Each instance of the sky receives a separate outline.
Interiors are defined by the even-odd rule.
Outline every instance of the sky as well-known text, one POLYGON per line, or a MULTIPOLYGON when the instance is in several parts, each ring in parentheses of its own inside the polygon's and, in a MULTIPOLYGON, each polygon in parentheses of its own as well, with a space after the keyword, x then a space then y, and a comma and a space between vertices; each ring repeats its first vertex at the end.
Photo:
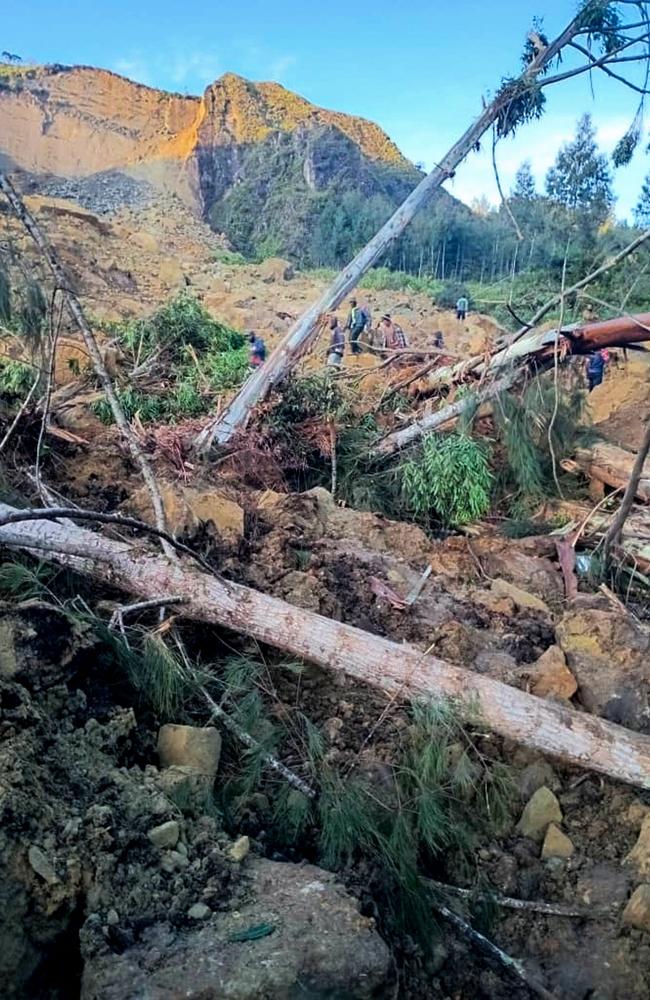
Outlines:
MULTIPOLYGON (((499 85, 500 77, 517 73, 523 42, 534 16, 542 16, 545 33, 555 36, 575 13, 576 0, 436 0, 410 0, 403 4, 390 0, 327 0, 326 4, 297 0, 218 0, 194 6, 174 0, 94 0, 4 0, 0 28, 0 47, 23 57, 24 61, 84 64, 108 68, 145 84, 195 95, 228 70, 255 80, 275 80, 321 106, 367 117, 381 125, 409 158, 430 168, 467 127, 499 85)), ((521 161, 529 159, 540 186, 562 143, 571 138, 579 115, 591 111, 603 150, 610 152, 636 113, 637 97, 633 92, 599 74, 591 81, 588 74, 548 89, 545 118, 520 130, 515 138, 498 145, 498 167, 503 187, 507 190, 521 161)), ((498 200, 488 139, 480 153, 471 155, 446 187, 467 203, 483 196, 495 204, 498 200)), ((629 217, 650 164, 650 156, 639 151, 631 165, 615 172, 616 211, 620 218, 629 217)))

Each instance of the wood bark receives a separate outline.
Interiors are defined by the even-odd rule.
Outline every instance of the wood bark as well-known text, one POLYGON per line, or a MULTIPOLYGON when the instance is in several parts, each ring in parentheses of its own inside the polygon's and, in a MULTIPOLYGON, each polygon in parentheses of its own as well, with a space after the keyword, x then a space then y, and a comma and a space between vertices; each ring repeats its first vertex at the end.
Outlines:
POLYGON ((400 236, 409 223, 447 179, 453 176, 456 169, 485 133, 507 110, 512 100, 512 93, 522 93, 528 85, 547 85, 541 74, 580 30, 583 19, 578 14, 555 40, 538 53, 511 87, 501 91, 450 149, 440 162, 418 185, 373 238, 339 274, 322 296, 300 316, 264 364, 251 375, 227 408, 198 435, 195 444, 199 452, 206 453, 214 443, 226 444, 236 431, 244 427, 252 409, 293 367, 308 348, 326 313, 336 308, 393 241, 400 236))
POLYGON ((648 454, 650 450, 650 421, 646 427, 643 440, 635 459, 623 497, 620 507, 610 525, 604 539, 604 559, 607 564, 613 546, 619 542, 627 519, 630 514, 635 499, 643 486, 647 491, 650 487, 650 482, 647 478, 650 472, 647 462, 648 454))
MULTIPOLYGON (((30 235, 47 263, 54 278, 55 285, 61 294, 72 318, 81 333, 95 372, 110 406, 116 424, 130 451, 132 458, 139 469, 150 496, 157 527, 163 532, 167 529, 163 502, 151 467, 127 419, 103 360, 99 346, 78 299, 70 287, 70 282, 53 249, 11 182, 5 175, 0 172, 0 189, 6 197, 17 217, 30 235)), ((161 544, 166 554, 173 557, 173 548, 163 539, 161 544)))
POLYGON ((45 520, 3 524, 3 518, 17 514, 16 509, 0 503, 0 545, 39 552, 43 558, 71 567, 96 580, 148 600, 170 593, 182 599, 178 613, 193 620, 219 625, 241 632, 289 654, 344 673, 404 700, 437 697, 464 699, 480 712, 481 723, 503 736, 536 750, 650 790, 650 738, 600 719, 542 699, 421 652, 299 608, 240 585, 225 582, 160 555, 147 554, 129 544, 108 539, 84 529, 45 520))
POLYGON ((615 489, 626 488, 630 484, 633 491, 632 501, 635 497, 645 502, 650 502, 650 464, 647 460, 647 446, 644 456, 643 448, 636 454, 604 441, 600 441, 587 448, 576 449, 574 460, 579 469, 587 476, 615 489))
MULTIPOLYGON (((569 356, 587 354, 594 350, 650 340, 650 312, 579 326, 566 327, 558 334, 556 329, 533 334, 510 344, 487 358, 480 356, 455 365, 436 369, 429 377, 429 391, 467 379, 469 374, 482 381, 494 377, 496 381, 487 383, 478 393, 479 402, 484 402, 513 385, 528 372, 528 363, 534 361, 537 371, 552 364, 556 350, 563 361, 569 356)), ((385 437, 378 448, 380 454, 389 455, 416 442, 423 434, 438 429, 457 417, 477 401, 471 397, 455 402, 385 437)))

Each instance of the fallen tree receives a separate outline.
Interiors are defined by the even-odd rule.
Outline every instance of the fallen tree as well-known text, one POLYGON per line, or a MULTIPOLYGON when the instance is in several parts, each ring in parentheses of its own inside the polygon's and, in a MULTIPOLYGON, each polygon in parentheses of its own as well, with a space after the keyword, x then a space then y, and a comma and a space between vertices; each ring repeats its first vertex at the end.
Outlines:
POLYGON ((389 455, 415 442, 424 434, 444 426, 478 401, 485 402, 527 375, 532 368, 538 373, 552 365, 556 356, 563 361, 574 355, 585 355, 604 348, 622 347, 650 340, 650 312, 600 322, 578 325, 532 334, 505 347, 488 358, 472 359, 446 369, 437 369, 431 377, 434 389, 444 384, 466 381, 476 386, 479 394, 461 399, 386 436, 379 446, 379 453, 389 455))
POLYGON ((178 602, 178 614, 193 620, 223 626, 328 669, 337 670, 399 698, 449 697, 459 699, 480 715, 481 724, 518 743, 640 787, 650 789, 650 738, 592 716, 555 704, 421 652, 289 604, 246 587, 230 583, 161 556, 143 552, 141 547, 110 539, 70 524, 51 521, 49 511, 25 512, 0 503, 0 544, 13 549, 26 550, 146 600, 158 600, 172 594, 178 602))
MULTIPOLYGON (((543 89, 577 75, 599 69, 612 75, 611 64, 645 62, 648 56, 647 44, 650 33, 647 20, 629 22, 627 4, 621 12, 617 3, 595 3, 591 0, 583 0, 577 14, 557 37, 550 41, 536 33, 529 34, 523 59, 524 69, 517 77, 504 79, 494 97, 434 168, 418 185, 371 240, 338 275, 323 295, 300 316, 266 361, 245 383, 226 409, 203 429, 194 442, 198 452, 206 453, 214 442, 225 445, 239 429, 244 429, 252 410, 293 368, 309 347, 322 324, 326 313, 336 308, 393 241, 399 237, 412 220, 473 149, 477 148, 483 135, 495 124, 498 137, 512 135, 521 123, 540 117, 544 103, 543 89), (552 75, 547 72, 551 64, 577 51, 586 56, 586 61, 552 75), (599 57, 591 51, 594 44, 603 50, 599 57), (581 37, 588 49, 575 44, 581 37)), ((631 84, 624 75, 616 74, 616 79, 645 94, 646 88, 631 84)))
MULTIPOLYGON (((580 471, 586 476, 597 481, 602 487, 607 486, 617 490, 625 488, 631 479, 637 455, 624 449, 605 441, 598 441, 588 448, 577 449, 573 460, 568 460, 562 464, 569 471, 580 471)), ((646 459, 640 470, 640 475, 634 484, 633 496, 645 502, 650 502, 650 463, 646 459)))

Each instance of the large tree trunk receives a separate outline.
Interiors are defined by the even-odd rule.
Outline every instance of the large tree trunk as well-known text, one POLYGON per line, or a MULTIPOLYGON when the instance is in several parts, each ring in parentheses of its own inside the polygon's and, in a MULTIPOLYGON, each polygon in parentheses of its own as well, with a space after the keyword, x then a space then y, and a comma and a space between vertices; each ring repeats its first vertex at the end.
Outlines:
POLYGON ((625 489, 632 480, 633 486, 632 500, 636 497, 645 502, 650 502, 650 464, 647 460, 647 449, 643 455, 643 447, 639 453, 641 457, 637 475, 632 476, 638 460, 638 455, 605 441, 599 441, 590 447, 577 449, 575 453, 575 463, 585 475, 615 489, 625 489))
MULTIPOLYGON (((478 356, 451 366, 436 369, 428 376, 429 392, 465 379, 470 374, 483 382, 494 377, 495 381, 486 383, 478 392, 479 403, 488 400, 512 385, 528 372, 528 363, 534 360, 536 372, 551 365, 556 350, 561 360, 573 355, 584 355, 598 349, 650 340, 650 312, 581 326, 564 327, 562 331, 552 330, 530 335, 505 347, 487 358, 478 356)), ((466 397, 445 407, 386 436, 378 448, 380 454, 389 455, 416 442, 422 435, 446 425, 476 402, 476 398, 466 397)))
POLYGON ((45 557, 147 600, 169 596, 182 599, 177 612, 196 621, 211 623, 240 631, 278 649, 333 670, 338 670, 401 698, 451 697, 465 700, 479 710, 482 724, 502 735, 526 746, 650 790, 650 738, 599 719, 546 701, 437 658, 299 608, 242 586, 226 583, 161 556, 146 554, 127 543, 114 541, 71 525, 42 520, 2 525, 2 519, 20 512, 0 503, 0 545, 36 551, 45 557))
POLYGON ((537 81, 543 71, 558 55, 580 29, 582 19, 578 15, 556 39, 539 52, 512 86, 501 90, 432 171, 418 185, 373 238, 339 274, 327 290, 294 324, 263 366, 252 374, 224 412, 206 427, 196 439, 196 448, 205 453, 214 442, 226 444, 236 431, 243 428, 253 407, 292 369, 307 349, 325 314, 336 308, 393 241, 398 238, 413 218, 457 168, 486 132, 511 104, 514 92, 520 94, 537 81))

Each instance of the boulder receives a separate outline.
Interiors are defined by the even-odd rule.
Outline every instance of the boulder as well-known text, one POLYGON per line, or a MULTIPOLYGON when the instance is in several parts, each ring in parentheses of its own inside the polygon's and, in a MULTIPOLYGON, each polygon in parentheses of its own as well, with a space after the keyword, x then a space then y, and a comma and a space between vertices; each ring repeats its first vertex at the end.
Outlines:
POLYGON ((632 849, 625 858, 625 863, 634 866, 639 873, 644 876, 650 875, 650 815, 647 815, 643 820, 637 841, 632 849))
MULTIPOLYGON (((212 524, 220 538, 230 544, 236 544, 242 539, 244 532, 244 509, 218 489, 202 489, 163 482, 159 484, 168 530, 175 535, 193 534, 203 524, 212 524)), ((136 514, 146 520, 152 521, 152 513, 150 497, 145 488, 137 490, 131 499, 130 506, 136 514)))
POLYGON ((567 612, 559 623, 556 630, 557 642, 565 654, 568 667, 575 677, 578 685, 577 699, 590 711, 622 725, 646 732, 650 731, 650 636, 629 617, 619 611, 579 607, 567 612))
POLYGON ((541 757, 528 764, 521 773, 517 782, 521 800, 527 802, 541 787, 546 786, 556 792, 560 786, 557 775, 549 763, 541 757))
POLYGON ((540 842, 543 838, 550 823, 561 823, 563 818, 559 802, 554 793, 548 787, 544 786, 536 791, 526 805, 516 828, 518 834, 540 842))
POLYGON ((623 914, 622 920, 625 925, 650 933, 650 884, 642 884, 636 888, 629 900, 623 914))
POLYGON ((295 273, 294 267, 290 262, 281 258, 269 258, 260 265, 258 272, 264 283, 272 283, 292 280, 295 273))
POLYGON ((294 865, 253 858, 247 869, 246 895, 235 911, 213 913, 209 921, 192 906, 194 927, 176 928, 167 923, 154 925, 142 931, 135 946, 113 951, 107 943, 85 959, 80 1000, 177 1000, 252 1000, 261 996, 268 1000, 286 1000, 290 997, 330 998, 343 996, 349 1000, 370 1000, 387 980, 392 959, 388 948, 376 931, 372 919, 360 915, 358 904, 337 882, 336 876, 311 865, 294 865))
POLYGON ((534 665, 530 673, 531 689, 532 693, 540 697, 549 697, 564 700, 570 699, 577 691, 577 681, 567 666, 564 652, 559 646, 553 645, 546 650, 534 665))
POLYGON ((248 836, 245 835, 241 836, 233 843, 228 852, 230 859, 238 863, 244 860, 248 855, 250 848, 250 841, 248 836))
POLYGON ((147 834, 149 841, 156 847, 161 848, 171 848, 175 847, 179 839, 180 833, 180 828, 178 822, 174 820, 171 820, 150 829, 147 834))
POLYGON ((160 764, 163 769, 172 766, 191 767, 196 771, 213 779, 217 773, 221 750, 221 736, 214 727, 195 727, 186 725, 166 724, 159 729, 157 748, 160 764))
POLYGON ((568 836, 554 823, 550 823, 547 829, 542 848, 541 857, 545 860, 551 858, 555 858, 568 859, 574 852, 574 845, 568 836))
POLYGON ((492 581, 491 589, 493 594, 500 598, 510 598, 519 609, 534 610, 550 616, 550 610, 548 606, 541 598, 501 578, 497 578, 492 581))

